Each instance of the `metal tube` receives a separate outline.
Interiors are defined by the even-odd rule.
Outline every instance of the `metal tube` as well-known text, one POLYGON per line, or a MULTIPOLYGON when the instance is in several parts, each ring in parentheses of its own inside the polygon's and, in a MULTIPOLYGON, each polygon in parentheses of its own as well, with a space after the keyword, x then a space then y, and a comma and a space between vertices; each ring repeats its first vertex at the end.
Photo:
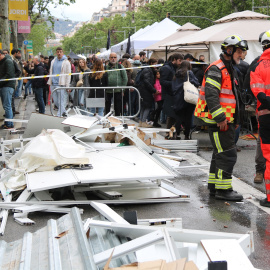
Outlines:
MULTIPOLYGON (((93 90, 99 89, 103 89, 105 97, 104 97, 106 100, 106 89, 112 89, 113 91, 113 98, 114 100, 114 95, 115 89, 120 89, 122 94, 125 88, 126 89, 134 89, 134 91, 136 91, 138 95, 138 110, 136 113, 136 114, 129 116, 124 116, 127 118, 134 118, 139 115, 141 108, 141 98, 140 93, 138 89, 132 86, 119 86, 111 87, 113 86, 109 86, 104 89, 104 87, 79 87, 80 90, 84 90, 85 91, 91 89, 95 89, 93 90)), ((79 88, 77 87, 58 87, 60 88, 56 88, 52 91, 50 99, 50 110, 52 115, 55 116, 54 112, 53 111, 52 101, 53 93, 56 91, 66 91, 66 89, 72 89, 70 90, 77 89, 79 88)), ((123 102, 123 95, 122 97, 122 104, 123 102)), ((113 109, 115 105, 116 104, 114 104, 113 109)))

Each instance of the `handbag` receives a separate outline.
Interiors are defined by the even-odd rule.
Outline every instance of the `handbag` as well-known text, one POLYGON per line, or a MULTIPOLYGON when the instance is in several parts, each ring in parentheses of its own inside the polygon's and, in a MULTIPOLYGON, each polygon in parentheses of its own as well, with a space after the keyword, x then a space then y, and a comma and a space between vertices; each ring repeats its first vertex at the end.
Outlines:
POLYGON ((84 83, 83 79, 82 79, 78 80, 78 81, 76 85, 76 87, 80 87, 83 86, 83 81, 84 83))
POLYGON ((199 92, 197 88, 189 81, 189 72, 187 72, 187 78, 188 78, 186 82, 185 81, 183 86, 184 90, 184 100, 188 103, 195 105, 196 105, 199 97, 199 92))

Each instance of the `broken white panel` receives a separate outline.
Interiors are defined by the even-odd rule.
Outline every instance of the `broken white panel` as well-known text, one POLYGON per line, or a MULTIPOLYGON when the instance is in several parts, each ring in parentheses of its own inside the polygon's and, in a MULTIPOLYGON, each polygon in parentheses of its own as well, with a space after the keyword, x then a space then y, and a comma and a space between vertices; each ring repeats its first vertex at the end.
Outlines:
POLYGON ((43 129, 59 129, 68 134, 69 135, 84 131, 85 129, 80 128, 71 126, 62 125, 63 119, 62 117, 57 117, 49 115, 42 114, 36 113, 32 113, 29 120, 25 131, 23 135, 23 138, 30 138, 35 137, 40 134, 43 129))
POLYGON ((27 189, 32 192, 34 192, 56 188, 68 186, 75 185, 79 183, 79 181, 74 175, 72 171, 73 170, 62 169, 64 170, 54 171, 34 172, 26 175, 27 189))
POLYGON ((35 192, 34 195, 37 200, 42 201, 53 201, 53 200, 50 193, 47 191, 38 191, 40 192, 35 192))
POLYGON ((242 269, 249 270, 255 269, 254 268, 250 261, 238 243, 236 239, 216 239, 214 240, 201 240, 201 243, 204 249, 208 256, 210 261, 227 261, 227 264, 228 270, 242 269))
POLYGON ((73 170, 75 175, 81 183, 94 183, 118 181, 122 179, 125 181, 131 180, 152 179, 175 178, 176 175, 170 170, 161 165, 148 154, 134 146, 129 146, 125 147, 120 147, 116 149, 88 153, 85 155, 89 158, 90 162, 93 166, 93 170, 73 170))
POLYGON ((73 115, 66 118, 62 123, 62 124, 66 125, 73 126, 81 128, 88 129, 95 123, 98 122, 98 118, 94 117, 95 116, 91 117, 77 114, 78 115, 73 115))
POLYGON ((38 172, 28 173, 26 179, 28 190, 33 192, 67 186, 75 185, 79 183, 94 183, 122 181, 157 179, 161 179, 165 178, 172 179, 176 177, 176 174, 171 170, 153 158, 147 153, 134 146, 128 146, 126 147, 120 147, 116 149, 86 153, 86 158, 87 156, 94 169, 86 170, 66 170, 38 172))
MULTIPOLYGON (((98 190, 95 192, 98 197, 105 199, 113 198, 117 198, 120 200, 140 200, 153 199, 172 198, 170 199, 177 198, 183 198, 176 193, 161 187, 153 187, 147 188, 139 187, 141 188, 127 189, 119 189, 115 188, 110 190, 98 190), (114 192, 118 194, 119 195, 114 196, 110 194, 114 192)), ((189 195, 185 194, 184 193, 184 198, 189 198, 189 195)))
POLYGON ((20 203, 18 202, 24 202, 30 200, 30 197, 31 199, 33 193, 29 191, 26 189, 24 189, 24 190, 20 195, 16 201, 16 202, 20 203))

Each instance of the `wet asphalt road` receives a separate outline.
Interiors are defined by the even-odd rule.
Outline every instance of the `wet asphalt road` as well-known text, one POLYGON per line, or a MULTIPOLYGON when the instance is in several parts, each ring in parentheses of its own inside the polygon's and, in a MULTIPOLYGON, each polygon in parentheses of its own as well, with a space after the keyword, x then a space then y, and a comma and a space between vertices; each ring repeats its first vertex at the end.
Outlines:
MULTIPOLYGON (((270 268, 270 218, 269 214, 249 201, 245 199, 243 203, 230 202, 229 206, 222 202, 208 196, 207 181, 208 176, 206 170, 197 169, 195 170, 183 170, 180 177, 173 182, 175 187, 191 196, 190 202, 176 203, 168 203, 148 205, 116 205, 111 207, 122 216, 123 211, 133 210, 137 211, 138 218, 163 218, 180 217, 183 221, 183 228, 190 229, 213 231, 236 233, 246 233, 253 230, 254 236, 255 251, 250 257, 252 264, 257 268, 266 270, 270 268)), ((254 163, 256 141, 246 141, 239 139, 238 146, 242 149, 238 154, 238 159, 234 171, 234 175, 246 183, 264 192, 264 184, 253 184, 253 180, 255 172, 255 161, 254 163)), ((36 222, 34 226, 21 226, 14 222, 12 214, 9 216, 5 234, 1 239, 10 242, 23 237, 23 233, 28 231, 33 232, 46 225, 49 218, 58 219, 61 215, 57 214, 41 213, 33 213, 28 216, 36 222)), ((205 160, 210 161, 212 152, 208 150, 211 148, 210 142, 206 133, 201 132, 197 134, 193 134, 193 139, 198 139, 200 148, 199 156, 205 160)), ((34 103, 31 96, 26 102, 22 102, 20 108, 25 113, 17 116, 28 120, 30 115, 34 110, 34 103)), ((84 209, 83 219, 95 216, 97 213, 93 208, 85 206, 84 209)), ((0 136, 5 138, 6 132, 0 130, 0 136)), ((183 165, 189 163, 184 161, 183 165)))

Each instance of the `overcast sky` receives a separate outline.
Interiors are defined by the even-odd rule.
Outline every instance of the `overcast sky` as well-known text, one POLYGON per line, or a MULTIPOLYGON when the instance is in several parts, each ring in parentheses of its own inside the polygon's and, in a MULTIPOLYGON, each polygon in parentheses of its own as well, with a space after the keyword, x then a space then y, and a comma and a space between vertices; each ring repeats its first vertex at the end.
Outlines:
POLYGON ((107 7, 111 2, 111 0, 76 0, 76 3, 69 6, 59 6, 55 9, 51 4, 50 8, 49 8, 53 16, 58 17, 56 18, 69 19, 75 21, 89 21, 91 18, 93 13, 99 11, 103 8, 107 7))

